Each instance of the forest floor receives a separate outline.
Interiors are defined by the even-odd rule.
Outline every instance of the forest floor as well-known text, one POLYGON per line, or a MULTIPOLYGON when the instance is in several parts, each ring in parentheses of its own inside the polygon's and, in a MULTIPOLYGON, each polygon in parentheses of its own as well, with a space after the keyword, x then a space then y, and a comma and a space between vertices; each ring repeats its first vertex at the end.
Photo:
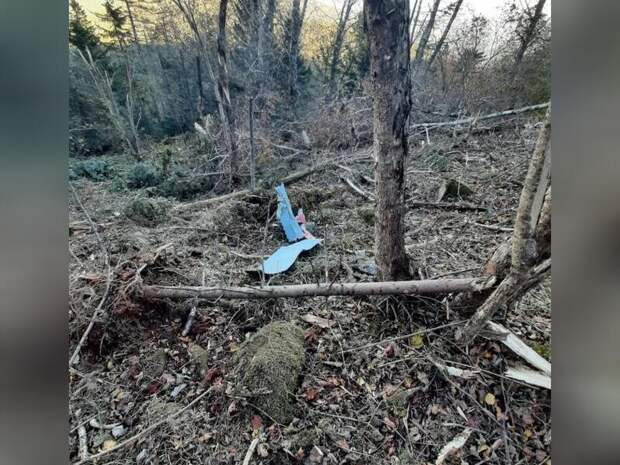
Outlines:
MULTIPOLYGON (((261 279, 256 272, 261 260, 286 242, 275 217, 277 198, 273 189, 203 208, 169 211, 161 223, 143 227, 125 216, 125 206, 135 195, 149 195, 149 189, 118 189, 118 179, 91 180, 82 177, 72 182, 79 199, 98 228, 103 244, 99 243, 75 197, 70 197, 70 332, 72 352, 105 291, 108 276, 103 256, 109 255, 112 287, 76 364, 70 371, 70 461, 79 461, 79 433, 84 434, 90 455, 122 445, 99 459, 97 463, 131 464, 242 463, 254 437, 259 441, 249 464, 325 463, 434 464, 442 448, 464 430, 471 431, 464 446, 444 463, 550 464, 551 430, 550 391, 509 380, 502 375, 506 366, 520 363, 517 357, 498 342, 480 337, 466 350, 454 342, 454 331, 468 317, 449 307, 449 299, 394 299, 338 297, 270 300, 226 300, 191 302, 143 302, 131 296, 138 279, 150 284, 260 285, 261 279), (247 336, 276 319, 296 322, 305 332, 306 360, 295 397, 299 415, 288 425, 277 424, 231 393, 236 382, 232 357, 247 336), (436 368, 435 361, 477 373, 469 379, 448 376, 436 368), (197 304, 198 314, 187 337, 181 334, 191 306, 197 304), (172 414, 173 418, 126 443, 122 443, 172 414), (330 320, 319 325, 306 322, 308 314, 330 320), (207 389, 207 393, 189 408, 176 414, 207 389)), ((411 154, 406 164, 407 200, 434 202, 443 179, 452 178, 467 184, 474 192, 465 199, 444 200, 484 207, 479 211, 408 206, 405 219, 407 252, 422 278, 477 276, 494 249, 508 237, 536 134, 534 117, 495 131, 476 134, 457 144, 451 134, 431 130, 429 146, 424 133, 412 138, 411 154)), ((373 256, 373 203, 354 192, 340 178, 345 175, 367 192, 373 192, 371 146, 353 150, 304 152, 287 161, 286 173, 335 157, 342 166, 315 173, 287 188, 294 211, 301 206, 323 244, 300 257, 292 269, 272 278, 269 284, 372 281, 368 268, 373 256)), ((549 280, 495 318, 549 359, 551 327, 549 280)), ((131 162, 123 155, 106 157, 119 178, 131 162)))

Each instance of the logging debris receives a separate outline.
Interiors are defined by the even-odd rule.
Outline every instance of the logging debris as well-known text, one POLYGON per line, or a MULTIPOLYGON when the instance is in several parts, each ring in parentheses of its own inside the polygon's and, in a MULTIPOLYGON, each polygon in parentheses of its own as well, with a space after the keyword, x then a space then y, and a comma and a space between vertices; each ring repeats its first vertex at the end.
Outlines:
MULTIPOLYGON (((201 286, 202 271, 206 269, 205 286, 261 287, 260 277, 245 272, 252 260, 258 264, 287 240, 275 218, 276 202, 273 190, 256 192, 194 208, 175 210, 167 221, 149 228, 128 220, 121 212, 131 196, 113 189, 113 179, 98 182, 81 178, 72 182, 96 224, 110 255, 112 271, 110 292, 70 375, 70 403, 72 410, 82 409, 81 422, 94 418, 104 425, 122 423, 127 431, 115 447, 99 455, 104 440, 114 439, 110 430, 100 430, 85 423, 89 451, 99 462, 148 463, 167 456, 175 464, 190 456, 198 462, 242 463, 255 434, 261 438, 249 463, 305 463, 320 450, 324 461, 389 464, 395 461, 434 463, 442 448, 464 429, 449 425, 475 425, 475 430, 461 451, 444 462, 507 463, 500 417, 504 416, 513 463, 545 459, 550 448, 550 391, 506 377, 504 367, 516 365, 520 359, 498 341, 479 337, 465 353, 452 343, 454 330, 469 316, 454 306, 450 295, 415 296, 387 306, 383 297, 280 299, 200 299, 188 335, 181 335, 195 299, 159 299, 147 302, 126 299, 126 286, 201 286), (293 401, 299 412, 288 427, 279 426, 231 389, 237 386, 233 358, 245 341, 271 321, 295 321, 304 333, 305 361, 293 401), (397 417, 385 402, 397 388, 416 389, 406 403, 405 417, 397 417), (447 382, 426 354, 448 367, 480 372, 469 379, 453 375, 447 382), (196 362, 189 348, 190 341, 208 351, 204 368, 196 362), (330 321, 326 328, 299 318, 308 313, 330 321), (408 442, 426 445, 407 458, 408 442), (487 391, 498 399, 492 407, 483 402, 487 391), (267 447, 268 457, 261 456, 261 446, 267 447), (159 353, 166 354, 166 363, 161 363, 159 353), (143 285, 133 285, 138 274, 143 285)), ((465 165, 460 155, 450 153, 451 137, 444 131, 431 132, 432 144, 441 149, 441 168, 418 156, 425 135, 410 137, 411 156, 406 160, 406 196, 434 204, 438 187, 444 177, 456 178, 477 189, 467 202, 484 207, 480 210, 405 206, 405 243, 425 276, 467 276, 480 267, 507 236, 473 223, 511 226, 536 131, 525 120, 518 126, 503 125, 502 133, 473 136, 459 148, 482 161, 465 165)), ((287 169, 294 172, 333 158, 354 172, 327 169, 310 174, 306 181, 285 185, 293 207, 303 206, 306 217, 319 225, 313 233, 325 240, 313 259, 301 259, 285 274, 273 275, 265 285, 372 282, 374 276, 358 271, 373 260, 374 211, 372 203, 350 190, 338 176, 342 172, 369 193, 373 186, 362 182, 363 176, 373 176, 368 147, 346 153, 312 153, 281 162, 276 180, 287 169)), ((106 265, 94 233, 71 235, 69 311, 71 350, 75 348, 105 290, 106 265)), ((515 307, 506 310, 497 321, 538 351, 550 346, 549 281, 544 281, 515 307)), ((79 421, 71 415, 69 440, 70 460, 79 462, 79 421)), ((69 198, 70 221, 83 221, 85 216, 73 198, 69 198)), ((128 160, 116 154, 108 159, 120 177, 128 160)), ((180 169, 196 157, 196 153, 180 146, 179 154, 190 161, 175 160, 180 169)), ((186 204, 170 198, 173 206, 186 204)), ((140 190, 149 199, 148 187, 140 190)))

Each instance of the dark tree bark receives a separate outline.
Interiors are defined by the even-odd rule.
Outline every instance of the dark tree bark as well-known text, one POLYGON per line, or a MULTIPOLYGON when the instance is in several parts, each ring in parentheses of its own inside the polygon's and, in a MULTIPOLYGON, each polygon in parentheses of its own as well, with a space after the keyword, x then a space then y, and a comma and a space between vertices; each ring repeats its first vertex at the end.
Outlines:
POLYGON ((292 4, 290 28, 289 61, 290 65, 289 88, 289 92, 293 104, 295 103, 299 93, 298 84, 298 75, 300 38, 303 21, 303 17, 307 6, 307 0, 304 0, 303 9, 301 9, 300 0, 293 0, 292 4))
POLYGON ((371 75, 373 106, 374 148, 376 189, 375 258, 379 271, 380 280, 401 280, 410 277, 408 260, 404 246, 404 164, 408 149, 406 127, 411 105, 409 71, 409 0, 365 0, 364 5, 364 13, 367 26, 370 49, 371 75))
POLYGON ((463 2, 463 0, 457 0, 454 9, 450 18, 439 40, 436 45, 434 50, 426 66, 426 70, 428 71, 437 57, 441 50, 454 21, 458 13, 463 2))
POLYGON ((198 88, 199 93, 198 112, 200 119, 206 115, 206 98, 204 93, 203 84, 203 80, 201 63, 200 56, 196 54, 196 74, 197 80, 196 84, 198 88))
POLYGON ((217 41, 218 63, 218 79, 217 81, 218 93, 221 99, 223 110, 225 114, 226 135, 228 140, 229 152, 229 165, 230 181, 231 187, 238 183, 239 159, 237 144, 235 136, 232 109, 229 88, 226 27, 228 0, 220 0, 220 5, 218 17, 218 32, 217 41))
POLYGON ((273 63, 274 47, 273 28, 274 30, 274 21, 276 10, 276 0, 268 0, 263 19, 261 31, 262 35, 261 41, 262 45, 261 50, 262 55, 261 62, 261 70, 264 80, 268 80, 273 63))
POLYGON ((338 65, 340 60, 340 56, 346 32, 346 28, 352 8, 356 2, 356 0, 346 0, 343 4, 340 14, 337 28, 332 49, 332 53, 330 62, 329 79, 329 93, 333 96, 336 92, 336 78, 338 65))
POLYGON ((514 107, 518 99, 516 82, 518 78, 522 62, 526 52, 530 45, 533 39, 539 22, 542 16, 542 11, 547 0, 538 0, 533 13, 529 18, 529 21, 525 31, 521 38, 519 46, 515 55, 515 59, 513 67, 511 71, 510 82, 513 92, 512 91, 511 107, 514 107))
POLYGON ((410 18, 410 26, 409 41, 411 45, 414 41, 414 39, 418 22, 420 12, 421 8, 422 0, 416 0, 413 6, 410 18))
POLYGON ((414 73, 417 73, 417 71, 421 65, 428 42, 435 23, 436 16, 439 6, 441 0, 435 0, 431 11, 429 19, 426 25, 419 42, 412 67, 414 73))

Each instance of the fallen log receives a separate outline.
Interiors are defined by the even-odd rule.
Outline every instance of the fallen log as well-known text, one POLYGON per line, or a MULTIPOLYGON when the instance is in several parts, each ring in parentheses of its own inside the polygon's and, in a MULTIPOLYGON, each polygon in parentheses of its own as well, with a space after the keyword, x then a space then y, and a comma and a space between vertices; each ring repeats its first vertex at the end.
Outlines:
POLYGON ((422 280, 360 283, 331 283, 290 285, 259 287, 209 287, 142 285, 141 290, 142 297, 149 299, 167 298, 176 299, 186 299, 191 298, 214 299, 222 298, 235 299, 254 299, 277 298, 335 296, 399 295, 427 295, 446 294, 456 292, 479 292, 491 286, 494 280, 475 278, 459 278, 457 279, 422 280))
POLYGON ((426 128, 428 129, 441 127, 468 124, 479 121, 518 114, 533 111, 545 109, 549 107, 549 103, 534 105, 516 109, 493 113, 481 116, 467 118, 451 121, 432 123, 420 123, 411 125, 411 128, 426 128))
MULTIPOLYGON (((253 193, 253 191, 249 189, 243 189, 224 195, 196 201, 182 204, 175 206, 172 210, 177 212, 197 207, 199 208, 226 201, 237 198, 244 197, 253 193)), ((333 166, 333 162, 328 162, 322 164, 316 165, 310 168, 292 173, 281 180, 281 182, 285 185, 291 184, 304 178, 316 172, 321 171, 333 166)))

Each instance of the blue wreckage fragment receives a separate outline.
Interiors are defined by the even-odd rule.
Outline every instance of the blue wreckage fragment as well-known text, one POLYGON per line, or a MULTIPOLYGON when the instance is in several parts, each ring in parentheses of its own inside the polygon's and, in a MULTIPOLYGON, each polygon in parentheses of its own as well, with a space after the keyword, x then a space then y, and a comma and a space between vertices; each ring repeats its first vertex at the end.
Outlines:
POLYGON ((266 260, 263 264, 263 272, 266 274, 275 274, 283 272, 287 270, 291 267, 302 252, 310 250, 320 243, 321 241, 305 230, 305 217, 301 208, 297 217, 294 216, 290 202, 284 185, 281 184, 275 188, 278 198, 278 204, 277 217, 285 233, 287 240, 295 243, 290 245, 281 247, 266 260), (302 221, 302 226, 297 222, 302 221))
POLYGON ((275 274, 283 272, 289 269, 303 251, 307 251, 313 248, 322 241, 319 239, 305 239, 290 245, 281 247, 263 263, 263 272, 266 274, 275 274))
POLYGON ((304 233, 293 214, 291 205, 285 188, 283 184, 279 184, 276 188, 278 199, 277 217, 283 227, 286 237, 289 242, 293 242, 304 238, 304 233))

